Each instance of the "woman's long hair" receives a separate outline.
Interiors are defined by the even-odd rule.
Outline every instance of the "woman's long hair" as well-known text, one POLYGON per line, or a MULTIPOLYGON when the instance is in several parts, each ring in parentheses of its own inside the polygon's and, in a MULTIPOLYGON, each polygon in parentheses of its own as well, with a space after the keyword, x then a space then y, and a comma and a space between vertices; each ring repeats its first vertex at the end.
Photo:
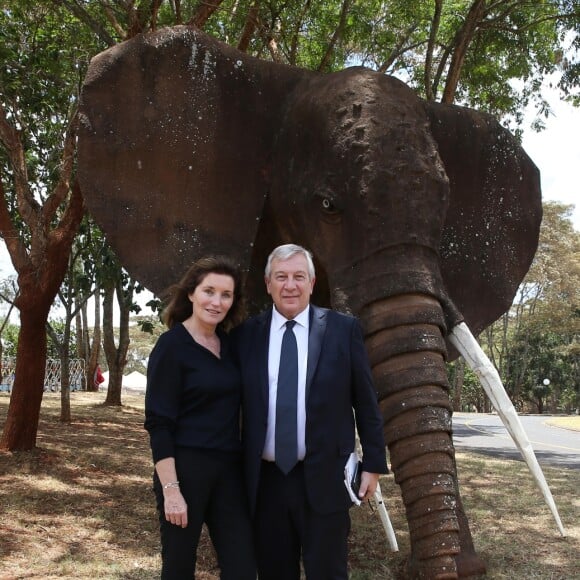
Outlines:
POLYGON ((189 296, 202 282, 208 274, 212 273, 230 276, 234 282, 234 299, 231 307, 220 326, 228 330, 242 321, 244 314, 244 309, 242 291, 242 279, 240 270, 231 259, 224 256, 206 256, 195 261, 178 283, 171 286, 164 294, 168 304, 162 312, 162 321, 170 328, 176 324, 184 321, 192 315, 192 305, 189 296))

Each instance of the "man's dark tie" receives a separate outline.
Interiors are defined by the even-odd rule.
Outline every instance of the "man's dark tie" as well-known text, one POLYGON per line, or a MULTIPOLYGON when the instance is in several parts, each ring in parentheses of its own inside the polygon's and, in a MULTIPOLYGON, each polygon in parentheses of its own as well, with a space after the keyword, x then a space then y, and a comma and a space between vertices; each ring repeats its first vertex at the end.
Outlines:
POLYGON ((285 475, 289 473, 298 461, 297 438, 297 403, 298 381, 298 355, 296 338, 292 329, 296 322, 292 320, 286 322, 286 328, 282 340, 277 389, 275 438, 275 462, 285 475))

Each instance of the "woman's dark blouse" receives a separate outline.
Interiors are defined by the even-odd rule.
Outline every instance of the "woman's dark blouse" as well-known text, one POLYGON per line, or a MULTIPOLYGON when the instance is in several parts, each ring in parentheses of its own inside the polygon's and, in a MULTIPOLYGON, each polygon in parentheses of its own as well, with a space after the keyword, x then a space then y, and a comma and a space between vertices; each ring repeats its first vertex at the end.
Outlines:
POLYGON ((208 350, 197 343, 182 324, 177 324, 160 336, 150 355, 147 373, 147 388, 145 402, 145 429, 149 432, 154 464, 162 459, 175 456, 174 447, 179 446, 226 451, 238 451, 240 447, 239 414, 241 395, 241 377, 233 359, 227 336, 224 332, 218 331, 221 344, 221 358, 217 358, 208 350))

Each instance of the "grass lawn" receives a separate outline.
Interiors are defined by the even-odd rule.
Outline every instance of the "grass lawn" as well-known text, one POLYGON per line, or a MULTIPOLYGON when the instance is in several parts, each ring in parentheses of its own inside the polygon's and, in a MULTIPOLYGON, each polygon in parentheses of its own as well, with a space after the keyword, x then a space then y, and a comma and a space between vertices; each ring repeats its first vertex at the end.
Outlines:
MULTIPOLYGON (((151 485, 152 468, 147 436, 143 428, 143 397, 125 395, 123 408, 103 407, 104 393, 71 393, 73 422, 67 426, 59 422, 60 395, 46 394, 42 406, 37 449, 31 452, 9 453, 0 451, 0 580, 33 579, 49 580, 62 578, 146 580, 158 578, 160 565, 157 522, 151 485)), ((523 461, 494 460, 473 454, 457 453, 461 489, 477 551, 487 564, 489 579, 534 579, 567 580, 580 579, 580 472, 557 468, 544 469, 568 536, 562 539, 552 518, 523 461)), ((391 475, 381 479, 381 487, 397 536, 401 552, 390 553, 378 516, 365 506, 351 510, 353 529, 350 540, 351 580, 400 579, 409 544, 400 492, 391 475)), ((219 576, 209 540, 204 533, 199 558, 197 579, 217 580, 219 576)), ((9 401, 8 394, 0 393, 0 425, 3 425, 9 401)))

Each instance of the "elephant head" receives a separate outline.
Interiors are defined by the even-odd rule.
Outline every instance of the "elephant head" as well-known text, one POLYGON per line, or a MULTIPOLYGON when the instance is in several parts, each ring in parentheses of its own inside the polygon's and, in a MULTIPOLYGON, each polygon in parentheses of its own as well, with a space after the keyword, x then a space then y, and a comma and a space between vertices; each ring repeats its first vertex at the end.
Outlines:
POLYGON ((92 62, 83 88, 79 142, 79 177, 87 205, 107 235, 127 270, 153 292, 159 293, 200 254, 225 253, 234 256, 247 272, 247 290, 255 305, 264 300, 262 274, 266 256, 278 242, 299 242, 313 251, 317 267, 317 301, 360 316, 379 396, 392 467, 406 506, 412 550, 408 568, 413 576, 431 578, 466 576, 483 568, 474 551, 459 495, 451 433, 451 414, 445 360, 456 354, 447 342, 451 330, 464 320, 476 334, 507 310, 535 253, 542 213, 538 170, 512 136, 490 117, 464 108, 424 102, 401 81, 360 67, 325 75, 254 59, 189 27, 176 27, 141 36, 98 55, 92 62))

